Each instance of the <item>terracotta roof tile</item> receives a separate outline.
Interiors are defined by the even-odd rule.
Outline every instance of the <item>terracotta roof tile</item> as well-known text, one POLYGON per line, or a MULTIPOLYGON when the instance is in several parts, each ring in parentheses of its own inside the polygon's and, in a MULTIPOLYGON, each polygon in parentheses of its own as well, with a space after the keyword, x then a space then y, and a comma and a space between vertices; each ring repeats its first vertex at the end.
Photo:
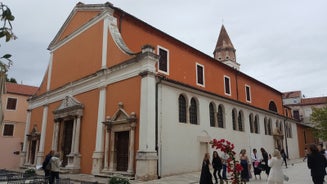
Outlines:
POLYGON ((301 105, 306 105, 321 104, 327 104, 327 97, 316 97, 312 98, 305 98, 301 100, 301 105))
POLYGON ((21 84, 11 83, 7 82, 6 85, 6 92, 9 93, 18 94, 28 96, 32 96, 38 89, 38 87, 30 86, 21 84))

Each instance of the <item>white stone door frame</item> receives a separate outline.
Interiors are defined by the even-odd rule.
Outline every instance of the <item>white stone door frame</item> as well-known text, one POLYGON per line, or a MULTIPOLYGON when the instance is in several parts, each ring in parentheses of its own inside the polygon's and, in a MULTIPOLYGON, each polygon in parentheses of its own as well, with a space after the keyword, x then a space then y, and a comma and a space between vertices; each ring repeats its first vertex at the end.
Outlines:
POLYGON ((128 168, 126 172, 120 173, 126 175, 133 176, 135 172, 134 171, 134 153, 135 143, 134 139, 136 123, 136 116, 133 111, 129 116, 123 108, 123 103, 118 103, 118 109, 112 118, 109 115, 104 123, 106 128, 105 141, 105 149, 104 162, 102 172, 110 175, 116 173, 117 163, 116 155, 117 153, 115 145, 116 140, 115 135, 117 133, 127 131, 129 132, 128 157, 128 168))

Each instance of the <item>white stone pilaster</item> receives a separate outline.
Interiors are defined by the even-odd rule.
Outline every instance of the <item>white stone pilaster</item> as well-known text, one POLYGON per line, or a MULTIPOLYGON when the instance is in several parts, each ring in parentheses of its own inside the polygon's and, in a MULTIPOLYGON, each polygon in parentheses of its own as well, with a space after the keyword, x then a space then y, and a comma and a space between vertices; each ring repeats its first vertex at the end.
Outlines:
POLYGON ((105 115, 106 95, 106 88, 105 86, 100 88, 99 97, 98 107, 98 111, 97 130, 96 135, 95 150, 92 157, 93 159, 92 175, 93 174, 99 174, 103 166, 103 158, 104 136, 104 130, 103 126, 104 126, 102 122, 106 121, 105 120, 105 115))
POLYGON ((136 179, 145 180, 151 180, 157 178, 157 152, 155 148, 156 146, 156 121, 155 117, 156 101, 156 92, 155 65, 158 61, 158 57, 153 54, 153 48, 147 45, 142 48, 143 57, 141 62, 143 71, 141 73, 141 100, 140 104, 139 135, 139 148, 136 157, 136 173, 135 175, 136 179))
POLYGON ((75 141, 76 127, 76 118, 74 118, 73 125, 73 130, 72 134, 74 135, 72 135, 71 150, 70 155, 72 155, 75 151, 74 152, 75 145, 75 141))
POLYGON ((50 56, 48 69, 47 84, 46 90, 49 91, 50 90, 51 80, 52 69, 53 57, 53 52, 50 52, 50 56))
POLYGON ((107 129, 105 136, 105 148, 104 163, 104 170, 108 170, 108 164, 109 158, 108 160, 109 154, 109 139, 110 133, 109 135, 109 130, 107 129))
POLYGON ((111 132, 110 135, 110 157, 109 168, 109 172, 113 172, 114 170, 114 161, 115 149, 114 151, 115 143, 114 145, 115 141, 114 143, 115 138, 114 136, 114 132, 111 132))
POLYGON ((79 148, 80 144, 79 146, 80 140, 80 128, 81 118, 79 115, 76 120, 76 126, 75 139, 74 148, 74 152, 75 154, 79 154, 79 148))
POLYGON ((52 142, 52 150, 59 151, 57 150, 58 146, 58 143, 59 139, 58 141, 59 135, 59 126, 60 122, 55 122, 54 125, 53 141, 52 142))
POLYGON ((135 172, 133 171, 134 165, 134 142, 135 136, 134 138, 135 134, 135 125, 136 127, 135 123, 132 123, 131 125, 131 129, 129 133, 130 134, 129 137, 129 155, 128 164, 128 168, 127 172, 132 174, 133 173, 135 172))
POLYGON ((27 110, 27 115, 24 134, 24 139, 23 148, 22 152, 20 156, 20 166, 22 167, 25 163, 27 159, 27 155, 26 152, 27 154, 28 140, 27 134, 29 133, 30 126, 31 114, 31 110, 27 110))
POLYGON ((155 87, 156 83, 154 74, 150 73, 146 74, 141 80, 141 97, 140 118, 140 133, 139 150, 142 151, 151 151, 151 152, 155 151, 155 99, 155 87))
POLYGON ((108 38, 109 22, 108 18, 105 18, 104 20, 103 27, 103 31, 102 48, 102 63, 101 68, 106 68, 107 66, 107 54, 108 38))
POLYGON ((41 134, 40 140, 39 149, 37 156, 37 165, 38 165, 42 164, 44 155, 44 150, 45 140, 47 124, 48 107, 46 104, 43 109, 42 123, 41 134))

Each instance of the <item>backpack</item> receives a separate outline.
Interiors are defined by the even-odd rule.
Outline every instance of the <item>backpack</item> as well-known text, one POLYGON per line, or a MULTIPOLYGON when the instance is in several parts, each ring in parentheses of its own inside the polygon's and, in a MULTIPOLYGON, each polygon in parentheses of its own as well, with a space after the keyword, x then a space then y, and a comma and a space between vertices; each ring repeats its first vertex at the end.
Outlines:
POLYGON ((47 170, 51 170, 51 160, 49 160, 48 164, 47 164, 45 169, 47 170))

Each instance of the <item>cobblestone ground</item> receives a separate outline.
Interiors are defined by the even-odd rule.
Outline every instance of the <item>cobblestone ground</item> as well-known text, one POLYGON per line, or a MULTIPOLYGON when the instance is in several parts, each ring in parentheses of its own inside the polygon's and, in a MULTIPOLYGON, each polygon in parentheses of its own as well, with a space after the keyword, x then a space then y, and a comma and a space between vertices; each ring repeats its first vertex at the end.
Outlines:
MULTIPOLYGON (((288 182, 284 182, 284 184, 312 184, 311 176, 310 175, 310 171, 307 167, 307 163, 300 159, 294 160, 289 160, 288 168, 283 167, 284 173, 290 178, 288 182)), ((131 184, 197 184, 199 180, 200 172, 189 173, 185 174, 166 177, 156 180, 144 182, 139 181, 131 180, 131 184)), ((61 177, 67 177, 71 178, 74 183, 81 183, 78 181, 97 181, 100 183, 108 183, 108 178, 93 177, 95 176, 81 174, 69 175, 62 174, 61 177)), ((261 173, 261 179, 252 179, 247 183, 260 184, 266 184, 267 177, 265 173, 261 173)))

